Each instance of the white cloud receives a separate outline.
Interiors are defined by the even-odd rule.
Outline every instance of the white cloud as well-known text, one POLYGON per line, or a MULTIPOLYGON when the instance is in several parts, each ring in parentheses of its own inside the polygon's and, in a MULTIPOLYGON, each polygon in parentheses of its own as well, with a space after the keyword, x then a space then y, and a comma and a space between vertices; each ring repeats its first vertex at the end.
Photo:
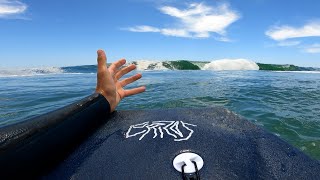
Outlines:
POLYGON ((281 41, 293 38, 312 37, 320 37, 320 22, 310 22, 301 27, 293 27, 286 25, 273 27, 267 31, 266 30, 266 35, 273 39, 273 40, 280 41, 281 41))
POLYGON ((27 5, 19 1, 13 0, 0 0, 0 18, 2 17, 6 17, 23 13, 26 11, 27 7, 27 5))
POLYGON ((216 7, 208 6, 202 3, 194 3, 189 5, 187 9, 179 9, 175 7, 169 6, 164 6, 159 9, 161 12, 175 18, 178 23, 171 27, 163 28, 154 27, 148 26, 138 26, 127 28, 127 30, 135 32, 157 32, 169 36, 183 37, 194 38, 206 38, 210 37, 210 33, 215 33, 221 36, 221 41, 225 41, 229 40, 226 36, 226 28, 239 19, 240 17, 238 13, 230 9, 226 3, 216 7))
POLYGON ((134 32, 160 32, 160 29, 154 27, 148 26, 134 26, 136 27, 127 28, 127 30, 134 32))
POLYGON ((141 26, 137 26, 123 29, 126 30, 134 32, 158 32, 164 35, 170 36, 185 37, 190 37, 190 34, 186 31, 183 29, 167 29, 165 28, 161 29, 154 27, 150 26, 146 26, 145 25, 141 26))
POLYGON ((295 46, 300 44, 302 42, 298 41, 281 41, 276 45, 281 46, 295 46))
POLYGON ((265 34, 275 41, 278 41, 278 46, 298 46, 296 47, 302 51, 300 52, 311 53, 320 53, 320 44, 317 43, 310 45, 303 44, 303 40, 299 39, 299 41, 297 40, 293 40, 291 39, 305 38, 316 37, 320 37, 320 21, 311 21, 300 27, 294 27, 286 25, 273 27, 268 30, 265 34))
POLYGON ((172 29, 168 28, 170 29, 163 28, 165 29, 161 29, 161 33, 164 35, 170 36, 183 37, 191 37, 190 33, 187 30, 183 29, 172 29))
POLYGON ((232 42, 232 40, 227 37, 221 36, 219 37, 215 37, 215 40, 223 42, 232 42))
POLYGON ((320 44, 313 44, 304 48, 304 52, 309 53, 315 54, 316 53, 320 53, 320 44))

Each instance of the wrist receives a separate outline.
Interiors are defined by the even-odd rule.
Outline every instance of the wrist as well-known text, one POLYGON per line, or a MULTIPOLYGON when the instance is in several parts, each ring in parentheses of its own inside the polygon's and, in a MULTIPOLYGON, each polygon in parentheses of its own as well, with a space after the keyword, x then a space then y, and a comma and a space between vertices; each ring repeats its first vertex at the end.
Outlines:
POLYGON ((115 109, 117 105, 116 100, 113 100, 115 99, 111 96, 108 96, 104 91, 100 90, 101 91, 97 90, 96 89, 96 93, 98 93, 102 95, 109 104, 110 108, 110 112, 113 112, 115 109))

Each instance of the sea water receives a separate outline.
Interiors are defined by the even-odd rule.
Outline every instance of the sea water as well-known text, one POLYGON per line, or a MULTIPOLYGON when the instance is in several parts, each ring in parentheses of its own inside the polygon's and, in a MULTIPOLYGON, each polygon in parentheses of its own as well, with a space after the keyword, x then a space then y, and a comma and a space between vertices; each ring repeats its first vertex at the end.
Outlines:
MULTIPOLYGON (((117 109, 122 110, 181 108, 198 108, 220 106, 227 108, 288 142, 313 157, 320 160, 320 72, 282 72, 260 71, 217 71, 203 70, 183 71, 140 71, 143 75, 143 79, 125 88, 130 88, 143 85, 147 88, 146 92, 135 96, 128 97, 121 102, 117 109)), ((40 69, 34 69, 17 73, 5 74, 3 70, 0 79, 0 126, 4 126, 21 121, 57 109, 93 93, 95 89, 96 81, 95 66, 86 66, 77 71, 73 68, 53 69, 53 73, 48 73, 40 69)))

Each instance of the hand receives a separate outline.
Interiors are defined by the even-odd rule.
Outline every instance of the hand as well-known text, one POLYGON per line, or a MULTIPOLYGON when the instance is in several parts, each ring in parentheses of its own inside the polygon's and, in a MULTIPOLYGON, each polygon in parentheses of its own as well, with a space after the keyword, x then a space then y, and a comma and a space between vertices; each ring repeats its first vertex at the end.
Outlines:
POLYGON ((146 88, 143 86, 127 90, 123 89, 126 85, 134 82, 142 77, 140 73, 120 81, 119 79, 124 75, 130 72, 136 68, 136 66, 132 64, 132 65, 119 69, 126 63, 126 59, 122 59, 115 62, 108 68, 106 62, 107 60, 105 52, 102 50, 97 51, 98 56, 97 61, 98 61, 97 76, 97 83, 96 92, 100 93, 109 101, 110 107, 112 113, 121 100, 126 97, 129 96, 144 92, 146 88))

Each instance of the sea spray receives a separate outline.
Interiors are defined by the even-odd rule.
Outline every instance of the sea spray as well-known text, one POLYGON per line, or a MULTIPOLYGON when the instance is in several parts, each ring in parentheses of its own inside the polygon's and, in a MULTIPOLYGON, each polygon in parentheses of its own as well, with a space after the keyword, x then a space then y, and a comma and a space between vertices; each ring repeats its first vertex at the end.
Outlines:
POLYGON ((137 70, 201 70, 201 68, 197 65, 192 62, 186 60, 170 61, 155 61, 145 60, 142 60, 138 61, 134 61, 128 64, 134 64, 137 66, 137 70))
POLYGON ((204 65, 203 70, 214 70, 218 71, 225 70, 259 70, 259 66, 254 62, 246 59, 219 59, 221 60, 216 60, 204 65))
POLYGON ((137 66, 137 70, 259 70, 259 66, 254 62, 249 60, 243 59, 220 59, 222 60, 218 60, 210 62, 200 62, 183 60, 173 61, 153 61, 147 60, 135 61, 131 62, 131 64, 135 64, 137 66))
POLYGON ((166 67, 163 65, 163 62, 152 61, 148 60, 141 60, 137 61, 134 61, 128 64, 135 64, 137 66, 137 70, 141 71, 146 70, 166 70, 170 69, 166 67))
MULTIPOLYGON (((201 61, 175 60, 177 61, 153 61, 149 60, 135 61, 128 62, 125 66, 132 64, 137 65, 137 70, 142 71, 156 71, 179 70, 211 70, 215 71, 220 70, 255 70, 278 71, 282 71, 286 72, 293 71, 316 73, 320 73, 320 68, 308 67, 302 67, 291 65, 264 64, 260 63, 256 63, 249 60, 243 59, 223 59, 217 60, 211 62, 201 61)), ((45 75, 66 74, 95 74, 97 71, 97 65, 82 65, 78 66, 56 67, 34 67, 32 68, 28 67, 10 68, 4 67, 0 67, 0 77, 8 77, 31 76, 45 75)), ((110 66, 110 63, 107 65, 110 66)))
POLYGON ((32 68, 0 68, 0 77, 20 76, 33 76, 37 75, 54 74, 60 74, 64 73, 64 70, 62 68, 58 67, 41 67, 35 68, 36 67, 32 68))

